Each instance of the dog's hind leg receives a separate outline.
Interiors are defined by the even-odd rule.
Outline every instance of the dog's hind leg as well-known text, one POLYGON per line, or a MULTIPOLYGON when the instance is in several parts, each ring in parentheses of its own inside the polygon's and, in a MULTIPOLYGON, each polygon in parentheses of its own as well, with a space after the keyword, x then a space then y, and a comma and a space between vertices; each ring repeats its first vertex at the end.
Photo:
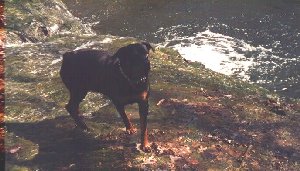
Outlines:
POLYGON ((87 93, 86 91, 70 91, 70 98, 69 102, 66 106, 66 110, 70 113, 71 117, 74 119, 77 126, 85 130, 88 130, 88 128, 87 126, 79 115, 79 106, 80 102, 84 99, 87 93))
POLYGON ((114 103, 118 112, 119 112, 120 116, 121 116, 126 128, 126 132, 129 134, 133 134, 137 132, 136 128, 134 128, 127 115, 125 111, 125 109, 124 105, 119 105, 115 103, 114 103))

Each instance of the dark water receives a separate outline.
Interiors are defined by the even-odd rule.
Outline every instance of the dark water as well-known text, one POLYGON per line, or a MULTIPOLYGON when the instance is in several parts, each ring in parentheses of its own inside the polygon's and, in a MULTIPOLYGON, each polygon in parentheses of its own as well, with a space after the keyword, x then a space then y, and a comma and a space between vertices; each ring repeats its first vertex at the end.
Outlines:
POLYGON ((129 36, 134 37, 177 49, 185 58, 201 62, 213 70, 229 75, 233 75, 239 78, 260 84, 265 87, 278 92, 286 96, 300 98, 300 0, 253 0, 249 1, 243 0, 174 0, 170 1, 154 0, 149 1, 145 0, 138 1, 134 0, 114 0, 110 1, 104 0, 64 0, 74 15, 82 19, 85 23, 89 23, 98 34, 110 34, 120 36, 129 36))

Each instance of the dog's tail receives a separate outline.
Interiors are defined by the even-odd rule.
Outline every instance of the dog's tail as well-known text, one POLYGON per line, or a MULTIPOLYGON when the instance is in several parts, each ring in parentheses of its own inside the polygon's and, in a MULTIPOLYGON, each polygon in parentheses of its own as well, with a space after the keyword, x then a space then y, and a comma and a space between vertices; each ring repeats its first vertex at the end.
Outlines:
POLYGON ((64 65, 69 65, 66 63, 70 63, 72 56, 74 56, 74 51, 67 51, 69 52, 65 52, 62 56, 63 57, 62 60, 62 67, 66 66, 64 65))
POLYGON ((69 60, 72 55, 72 51, 68 51, 70 52, 66 52, 61 56, 63 57, 62 60, 62 64, 61 71, 63 69, 66 64, 67 63, 69 63, 66 61, 70 61, 69 60))
POLYGON ((63 55, 63 60, 67 60, 69 58, 73 55, 73 51, 67 51, 69 52, 65 52, 63 55))

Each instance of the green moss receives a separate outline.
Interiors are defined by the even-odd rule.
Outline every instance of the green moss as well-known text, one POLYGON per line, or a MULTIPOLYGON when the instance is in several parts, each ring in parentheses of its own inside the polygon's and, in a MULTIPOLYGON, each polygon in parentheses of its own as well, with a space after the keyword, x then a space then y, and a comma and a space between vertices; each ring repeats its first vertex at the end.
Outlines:
POLYGON ((108 48, 108 50, 112 52, 116 52, 119 48, 125 46, 129 44, 138 42, 138 40, 134 38, 118 38, 120 39, 116 39, 112 41, 108 48))
POLYGON ((32 169, 25 167, 14 165, 12 166, 8 165, 7 167, 6 165, 6 170, 9 171, 29 171, 32 169))

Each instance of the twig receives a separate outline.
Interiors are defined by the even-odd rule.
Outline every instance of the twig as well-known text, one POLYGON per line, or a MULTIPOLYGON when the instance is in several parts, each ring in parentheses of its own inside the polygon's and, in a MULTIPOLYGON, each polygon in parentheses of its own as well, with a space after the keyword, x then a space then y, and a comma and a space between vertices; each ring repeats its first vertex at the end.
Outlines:
POLYGON ((248 156, 249 153, 253 146, 254 145, 249 144, 251 145, 248 145, 248 146, 244 153, 240 156, 238 160, 241 162, 241 167, 244 166, 244 161, 248 156))

